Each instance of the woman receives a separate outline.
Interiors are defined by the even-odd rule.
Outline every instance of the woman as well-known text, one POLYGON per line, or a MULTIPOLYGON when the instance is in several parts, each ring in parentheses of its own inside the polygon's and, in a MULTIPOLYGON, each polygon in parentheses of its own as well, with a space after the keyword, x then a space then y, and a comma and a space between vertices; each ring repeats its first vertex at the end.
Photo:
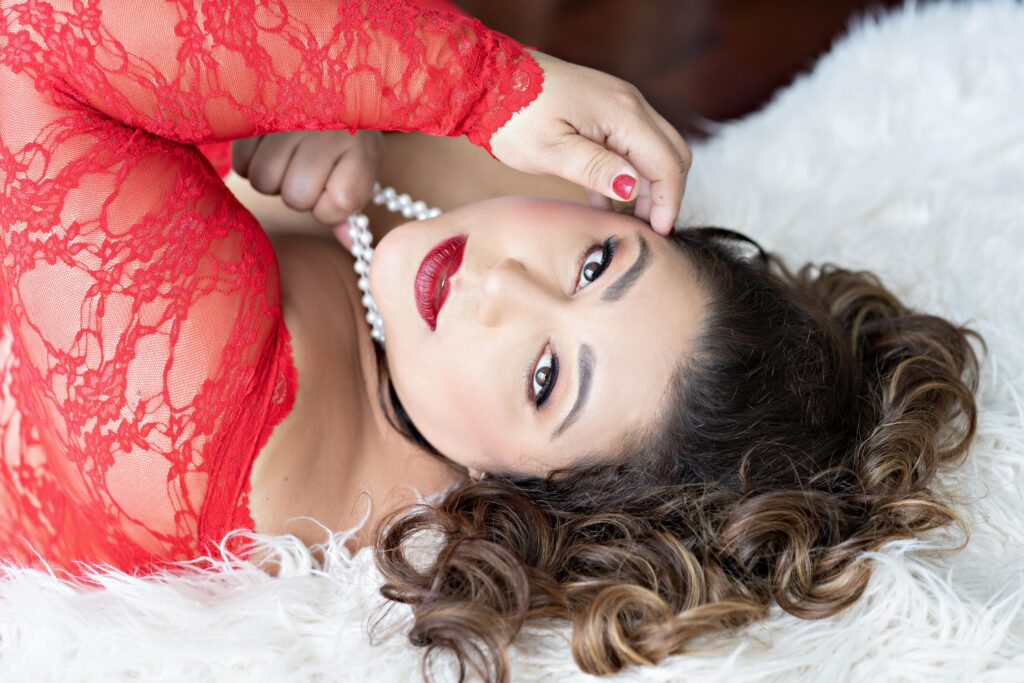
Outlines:
MULTIPOLYGON (((684 652, 694 636, 764 616, 772 602, 805 619, 832 615, 858 599, 871 574, 860 553, 958 519, 928 488, 941 464, 964 456, 975 429, 975 357, 964 328, 908 309, 870 274, 809 266, 795 273, 735 232, 710 228, 685 228, 668 240, 653 235, 634 217, 587 208, 584 193, 571 183, 517 174, 462 141, 414 135, 389 136, 379 178, 418 197, 442 197, 455 177, 484 179, 459 195, 464 204, 426 222, 410 222, 375 205, 366 210, 381 235, 370 276, 386 327, 386 373, 379 383, 369 336, 360 335, 364 404, 388 442, 369 453, 360 479, 375 507, 353 546, 373 542, 387 597, 413 605, 412 641, 432 653, 448 649, 491 681, 508 679, 507 646, 528 619, 557 616, 573 622, 573 653, 583 670, 602 674, 684 652), (463 258, 432 332, 420 317, 411 291, 417 261, 438 241, 465 235, 463 258), (415 483, 423 494, 448 486, 433 506, 408 508, 395 483, 415 483), (438 481, 411 465, 425 450, 440 454, 438 481), (438 545, 424 557, 419 532, 437 533, 438 545)), ((325 402, 323 422, 337 421, 352 409, 340 404, 328 349, 342 326, 364 326, 347 254, 326 238, 324 225, 254 191, 234 176, 230 184, 272 232, 286 291, 299 292, 309 319, 298 329, 313 329, 332 308, 332 281, 348 282, 352 305, 308 343, 312 403, 325 402)), ((279 510, 321 479, 344 480, 325 470, 284 493, 295 464, 261 472, 258 461, 253 476, 280 482, 280 494, 263 500, 267 519, 306 514, 312 503, 279 510)), ((322 528, 304 519, 273 527, 314 543, 324 541, 322 528)), ((367 508, 352 486, 352 510, 332 528, 358 523, 367 508)))
MULTIPOLYGON (((528 170, 550 168, 612 196, 617 177, 642 172, 649 181, 652 217, 667 233, 676 213, 654 215, 680 201, 686 146, 634 91, 615 78, 548 58, 439 3, 3 2, 1 23, 5 385, 3 438, 6 468, 1 536, 6 554, 32 562, 38 553, 57 563, 104 561, 126 569, 143 569, 162 560, 188 559, 211 549, 233 527, 251 527, 246 490, 254 460, 276 461, 275 452, 298 444, 265 444, 297 396, 294 367, 275 254, 257 222, 234 198, 191 144, 251 136, 276 130, 386 128, 465 137, 493 155, 499 153, 528 170), (639 153, 621 156, 576 133, 586 128, 629 135, 639 153)), ((278 432, 305 431, 318 417, 292 417, 278 432)), ((337 427, 314 430, 326 444, 337 427)), ((352 387, 359 376, 351 367, 345 380, 352 387)), ((338 289, 332 308, 346 305, 338 289)))
MULTIPOLYGON (((195 508, 233 512, 205 531, 228 530, 250 506, 256 531, 297 533, 287 520, 305 514, 337 529, 360 521, 362 489, 369 492, 375 517, 355 544, 375 541, 388 596, 414 605, 413 639, 431 651, 448 648, 493 679, 507 676, 505 647, 527 618, 550 616, 573 620, 575 657, 587 671, 606 672, 680 652, 694 635, 761 616, 772 601, 803 617, 831 615, 856 599, 869 576, 859 552, 952 520, 955 515, 927 490, 940 463, 963 454, 974 431, 973 354, 964 329, 907 309, 870 276, 831 268, 792 273, 727 230, 689 229, 666 241, 636 218, 585 206, 582 190, 567 183, 516 174, 459 141, 391 135, 380 180, 447 210, 435 219, 411 224, 369 208, 377 246, 370 281, 388 332, 382 351, 370 341, 348 255, 328 239, 274 235, 275 258, 238 211, 206 166, 168 142, 142 156, 128 133, 84 166, 130 170, 90 215, 29 195, 41 218, 5 217, 5 294, 16 288, 5 313, 19 322, 20 365, 7 364, 5 380, 18 400, 77 410, 72 424, 106 439, 78 452, 111 456, 78 460, 8 466, 5 483, 24 493, 37 475, 45 483, 78 482, 62 502, 22 519, 24 534, 52 529, 54 518, 95 543, 95 557, 112 557, 128 541, 163 558, 185 557, 193 548, 195 508), (443 303, 422 316, 411 285, 425 255, 454 239, 462 258, 443 303), (248 501, 238 463, 199 468, 210 440, 234 453, 266 438, 255 459, 248 501), (29 392, 40 380, 22 369, 34 361, 48 379, 69 374, 72 346, 86 372, 65 391, 29 392), (419 530, 441 531, 441 550, 424 565, 405 553, 419 530), (105 518, 74 517, 97 497, 127 520, 111 544, 105 518), (427 493, 446 490, 438 507, 402 512, 414 498, 402 485, 427 493), (124 372, 95 370, 118 344, 129 349, 124 372), (166 283, 195 272, 189 297, 173 301, 166 283), (27 220, 38 232, 29 269, 18 229, 27 220), (290 337, 299 381, 292 406, 286 352, 290 337), (91 268, 87 293, 66 276, 71 265, 91 268), (72 326, 32 319, 38 310, 72 315, 72 326), (477 178, 477 189, 442 191, 453 177, 477 178), (208 380, 210 368, 241 367, 230 382, 208 380), (125 268, 109 258, 124 248, 139 267, 125 268), (116 312, 133 323, 103 335, 116 312), (266 292, 280 272, 281 308, 266 292), (239 279, 270 273, 258 286, 238 287, 239 279), (496 197, 491 182, 515 195, 496 197), (388 372, 378 376, 378 351, 388 372), (132 170, 149 171, 133 184, 132 170)), ((70 155, 43 138, 39 154, 55 165, 70 155)), ((98 180, 80 172, 72 191, 91 198, 98 180)), ((299 537, 322 541, 312 526, 299 537)), ((34 168, 29 157, 21 170, 27 180, 34 168)))
POLYGON ((928 489, 942 465, 963 458, 975 432, 977 364, 970 331, 937 317, 909 310, 871 274, 809 265, 794 273, 739 233, 713 228, 684 228, 668 240, 651 235, 636 218, 533 197, 487 199, 449 211, 424 225, 402 223, 379 242, 371 278, 390 335, 386 343, 394 413, 407 414, 406 435, 468 469, 434 504, 386 514, 373 542, 387 597, 413 606, 410 640, 431 654, 450 649, 464 671, 475 670, 488 680, 508 680, 507 647, 527 620, 559 617, 573 623, 573 656, 584 671, 603 674, 687 651, 694 637, 766 616, 772 603, 803 619, 831 616, 858 600, 871 574, 860 553, 960 519, 928 489), (402 274, 410 270, 400 259, 451 233, 468 235, 463 262, 433 333, 406 331, 418 322, 402 274), (517 343, 537 349, 516 373, 517 343), (421 532, 434 533, 438 545, 425 555, 421 532))

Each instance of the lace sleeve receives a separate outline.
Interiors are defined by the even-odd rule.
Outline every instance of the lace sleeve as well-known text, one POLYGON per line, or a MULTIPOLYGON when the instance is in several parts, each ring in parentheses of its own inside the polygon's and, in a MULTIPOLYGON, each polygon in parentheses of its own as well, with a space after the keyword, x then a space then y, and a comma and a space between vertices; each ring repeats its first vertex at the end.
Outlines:
POLYGON ((36 83, 116 120, 175 141, 194 144, 240 138, 279 130, 340 128, 414 131, 443 136, 464 136, 489 152, 491 135, 541 91, 543 72, 522 44, 453 9, 446 11, 440 3, 416 3, 405 0, 123 0, 29 0, 21 3, 3 2, 8 43, 2 50, 2 61, 13 68, 37 70, 36 83))

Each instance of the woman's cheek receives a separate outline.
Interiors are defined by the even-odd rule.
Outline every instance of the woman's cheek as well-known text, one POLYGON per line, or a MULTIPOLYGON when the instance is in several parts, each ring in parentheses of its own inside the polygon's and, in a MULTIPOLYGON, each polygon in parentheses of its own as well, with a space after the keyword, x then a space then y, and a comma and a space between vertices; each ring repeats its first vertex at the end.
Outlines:
POLYGON ((504 440, 510 425, 505 424, 500 413, 500 402, 496 401, 493 393, 486 393, 479 388, 461 385, 453 387, 451 403, 455 408, 451 427, 459 437, 463 452, 468 458, 479 459, 485 457, 489 460, 502 451, 504 440))

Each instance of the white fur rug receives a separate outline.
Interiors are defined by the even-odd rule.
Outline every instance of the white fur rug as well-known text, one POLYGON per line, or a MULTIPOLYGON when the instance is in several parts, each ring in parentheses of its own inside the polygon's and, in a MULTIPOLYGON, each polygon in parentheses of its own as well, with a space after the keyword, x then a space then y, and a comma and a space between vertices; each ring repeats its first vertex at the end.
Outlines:
MULTIPOLYGON (((780 613, 733 636, 714 638, 703 651, 611 677, 614 681, 1024 681, 1024 124, 1024 3, 1003 1, 909 5, 881 20, 863 19, 811 72, 781 93, 764 111, 722 127, 714 140, 695 146, 695 162, 680 221, 739 227, 796 262, 825 260, 875 270, 913 305, 973 324, 991 345, 982 376, 980 435, 964 467, 945 476, 944 484, 964 499, 960 509, 972 523, 972 540, 963 552, 940 553, 941 538, 889 544, 873 556, 875 573, 864 598, 837 618, 811 623, 780 613)), ((104 590, 78 591, 39 571, 9 569, 0 584, 0 681, 419 681, 420 651, 408 644, 400 627, 405 609, 392 610, 393 632, 371 644, 366 627, 379 604, 377 576, 368 551, 350 558, 335 535, 322 569, 293 538, 256 536, 255 540, 280 552, 284 568, 277 580, 230 557, 213 573, 139 579, 113 573, 100 575, 104 590)), ((513 650, 514 680, 595 681, 577 671, 561 631, 528 633, 513 650)))

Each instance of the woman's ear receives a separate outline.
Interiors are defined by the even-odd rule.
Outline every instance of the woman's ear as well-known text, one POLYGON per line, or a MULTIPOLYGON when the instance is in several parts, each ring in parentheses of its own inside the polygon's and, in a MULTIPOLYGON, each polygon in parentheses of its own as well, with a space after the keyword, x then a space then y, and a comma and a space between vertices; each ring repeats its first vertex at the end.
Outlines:
POLYGON ((467 468, 468 470, 469 477, 474 480, 479 481, 485 475, 482 471, 472 468, 467 468))

